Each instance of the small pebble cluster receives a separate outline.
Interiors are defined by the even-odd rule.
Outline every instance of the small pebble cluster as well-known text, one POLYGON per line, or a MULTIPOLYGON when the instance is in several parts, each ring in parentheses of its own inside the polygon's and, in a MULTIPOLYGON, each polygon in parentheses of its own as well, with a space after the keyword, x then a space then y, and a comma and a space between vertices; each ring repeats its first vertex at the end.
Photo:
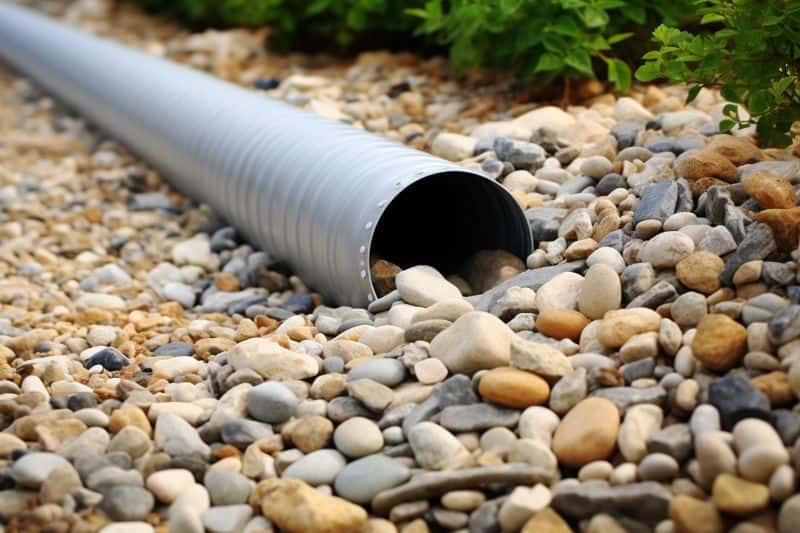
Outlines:
POLYGON ((0 531, 139 533, 424 533, 429 531, 514 532, 800 533, 800 405, 799 149, 759 149, 748 129, 724 136, 716 131, 724 101, 708 90, 687 108, 682 90, 643 88, 627 97, 599 94, 582 106, 562 108, 513 104, 514 92, 506 81, 476 80, 472 91, 449 78, 443 60, 366 53, 350 64, 304 56, 270 57, 263 48, 263 32, 232 31, 191 34, 123 5, 101 0, 36 3, 70 23, 198 68, 476 169, 504 184, 526 210, 537 248, 525 261, 499 250, 481 250, 457 273, 443 274, 426 265, 398 268, 387 258, 373 261, 373 275, 380 297, 366 309, 328 306, 282 263, 249 245, 210 211, 171 191, 159 175, 4 67, 0 71, 0 531))

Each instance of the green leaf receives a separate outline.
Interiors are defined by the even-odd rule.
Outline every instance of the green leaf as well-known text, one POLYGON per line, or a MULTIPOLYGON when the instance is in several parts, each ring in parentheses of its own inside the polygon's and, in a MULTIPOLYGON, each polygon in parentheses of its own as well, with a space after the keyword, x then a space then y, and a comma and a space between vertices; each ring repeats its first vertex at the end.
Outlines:
POLYGON ((559 70, 563 67, 564 63, 563 58, 551 53, 545 53, 540 56, 538 61, 534 70, 535 73, 544 72, 549 72, 559 70))
POLYGON ((657 63, 653 62, 649 62, 642 65, 636 70, 635 75, 636 79, 643 82, 649 82, 659 78, 663 77, 660 67, 657 63))
POLYGON ((719 128, 720 132, 725 133, 730 132, 735 125, 736 127, 736 121, 729 119, 724 119, 719 122, 719 128))
POLYGON ((633 36, 635 34, 632 32, 628 32, 624 33, 620 33, 612 35, 608 37, 607 42, 612 45, 627 39, 633 36))
POLYGON ((588 7, 581 13, 581 17, 585 25, 589 28, 599 28, 608 24, 609 20, 608 14, 604 10, 592 7, 588 7))
POLYGON ((701 19, 700 24, 707 24, 719 22, 725 22, 725 16, 715 13, 706 13, 701 19))
POLYGON ((763 115, 772 105, 774 103, 773 96, 768 90, 756 90, 751 93, 748 99, 748 111, 754 115, 763 115))
POLYGON ((688 104, 695 100, 696 98, 703 86, 701 85, 694 85, 688 92, 686 97, 685 104, 688 104))
POLYGON ((594 78, 594 71, 591 62, 591 58, 586 50, 582 49, 576 49, 569 53, 564 60, 565 64, 571 67, 580 73, 592 78, 594 78))
POLYGON ((615 88, 618 92, 625 92, 630 89, 632 76, 630 67, 624 61, 614 58, 607 61, 608 71, 608 80, 614 84, 615 88))

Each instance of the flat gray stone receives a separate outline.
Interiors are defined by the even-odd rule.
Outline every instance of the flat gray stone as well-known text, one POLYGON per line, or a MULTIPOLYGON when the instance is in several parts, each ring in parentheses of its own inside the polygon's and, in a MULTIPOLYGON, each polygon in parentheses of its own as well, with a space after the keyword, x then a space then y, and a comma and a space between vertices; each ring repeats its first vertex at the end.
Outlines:
POLYGON ((381 454, 375 454, 353 461, 343 468, 336 477, 334 485, 337 495, 359 504, 367 504, 380 492, 393 488, 408 480, 410 476, 410 470, 400 462, 381 454))
POLYGON ((439 423, 445 428, 454 432, 462 432, 481 431, 495 427, 514 427, 519 420, 520 414, 518 410, 482 403, 469 405, 458 405, 446 407, 439 414, 439 423))
POLYGON ((554 489, 552 504, 557 511, 565 516, 578 520, 586 519, 601 513, 620 514, 652 524, 666 519, 671 498, 670 492, 657 482, 643 482, 611 487, 605 481, 594 481, 571 485, 561 486, 554 489))

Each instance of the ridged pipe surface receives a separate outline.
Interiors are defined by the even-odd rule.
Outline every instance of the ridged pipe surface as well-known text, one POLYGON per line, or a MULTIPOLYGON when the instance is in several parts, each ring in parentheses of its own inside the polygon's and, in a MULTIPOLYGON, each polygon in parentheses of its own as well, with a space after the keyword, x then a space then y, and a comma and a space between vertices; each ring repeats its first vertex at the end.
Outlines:
MULTIPOLYGON (((523 211, 504 188, 492 180, 451 163, 332 120, 325 119, 190 68, 76 30, 22 7, 0 1, 0 55, 154 166, 181 192, 210 205, 252 242, 288 264, 311 286, 333 302, 362 306, 375 299, 369 265, 371 247, 381 215, 400 193, 419 180, 456 180, 464 186, 452 191, 452 198, 442 198, 441 210, 458 209, 453 218, 466 227, 429 229, 439 234, 442 255, 447 255, 448 232, 460 231, 463 239, 475 236, 476 246, 508 249, 524 259, 533 245, 523 211)), ((425 231, 405 238, 432 239, 425 231)), ((421 214, 410 212, 402 216, 417 217, 421 214)))

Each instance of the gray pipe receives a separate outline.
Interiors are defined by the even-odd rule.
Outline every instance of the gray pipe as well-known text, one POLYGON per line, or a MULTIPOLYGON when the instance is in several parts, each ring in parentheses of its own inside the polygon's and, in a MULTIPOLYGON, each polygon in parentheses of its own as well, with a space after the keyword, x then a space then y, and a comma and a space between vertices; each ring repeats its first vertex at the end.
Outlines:
POLYGON ((27 9, 0 1, 0 55, 160 170, 178 190, 213 207, 251 241, 290 265, 306 283, 334 302, 362 306, 375 299, 368 259, 378 255, 404 267, 430 263, 446 273, 454 273, 468 256, 480 249, 505 249, 524 259, 532 250, 532 237, 523 211, 509 193, 497 182, 448 162, 335 121, 324 119, 200 72, 70 28, 27 9))

